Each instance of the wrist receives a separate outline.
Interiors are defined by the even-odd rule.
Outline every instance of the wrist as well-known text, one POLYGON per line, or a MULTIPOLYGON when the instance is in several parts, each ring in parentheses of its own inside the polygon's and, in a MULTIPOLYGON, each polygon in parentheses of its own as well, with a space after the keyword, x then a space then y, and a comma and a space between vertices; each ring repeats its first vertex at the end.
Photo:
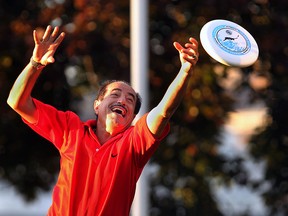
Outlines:
POLYGON ((32 58, 31 56, 30 63, 34 68, 38 70, 43 69, 46 65, 41 64, 40 62, 35 62, 37 61, 33 60, 33 56, 32 58))
POLYGON ((183 73, 188 75, 188 76, 192 75, 193 68, 189 65, 184 65, 186 64, 182 65, 180 71, 184 72, 183 73))

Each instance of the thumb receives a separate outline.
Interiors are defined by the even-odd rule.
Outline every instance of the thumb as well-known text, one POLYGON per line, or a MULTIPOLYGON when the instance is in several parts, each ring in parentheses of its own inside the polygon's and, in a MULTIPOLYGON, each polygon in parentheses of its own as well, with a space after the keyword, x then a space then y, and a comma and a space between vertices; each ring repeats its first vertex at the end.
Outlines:
POLYGON ((183 48, 178 42, 174 42, 173 44, 177 51, 180 52, 181 52, 183 48))
POLYGON ((54 63, 55 61, 55 59, 51 56, 47 59, 47 63, 54 63))

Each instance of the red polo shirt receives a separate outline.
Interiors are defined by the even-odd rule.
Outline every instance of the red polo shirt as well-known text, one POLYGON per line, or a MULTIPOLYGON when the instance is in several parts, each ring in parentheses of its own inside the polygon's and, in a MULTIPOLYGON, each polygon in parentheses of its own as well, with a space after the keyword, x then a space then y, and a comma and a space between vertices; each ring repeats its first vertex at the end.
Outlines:
POLYGON ((73 215, 86 216, 128 216, 135 192, 136 184, 144 166, 148 161, 159 145, 159 141, 163 139, 167 134, 169 130, 169 124, 160 139, 155 139, 147 127, 146 120, 147 114, 140 118, 134 126, 132 126, 122 133, 115 136, 101 146, 92 128, 96 126, 96 120, 90 120, 84 123, 79 118, 76 114, 70 111, 63 112, 57 110, 51 106, 34 99, 35 104, 39 113, 39 118, 37 124, 30 124, 24 120, 24 122, 39 134, 53 143, 59 151, 61 158, 58 180, 53 191, 53 201, 48 213, 48 215, 59 216, 68 216, 73 215))

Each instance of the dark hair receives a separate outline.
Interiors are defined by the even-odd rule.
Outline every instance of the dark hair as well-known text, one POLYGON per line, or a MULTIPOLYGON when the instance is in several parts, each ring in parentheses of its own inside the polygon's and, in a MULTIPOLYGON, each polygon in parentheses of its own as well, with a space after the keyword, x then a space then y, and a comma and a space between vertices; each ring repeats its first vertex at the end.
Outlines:
MULTIPOLYGON (((131 84, 125 81, 119 80, 108 80, 104 82, 100 85, 100 86, 98 90, 98 92, 96 96, 96 100, 102 100, 107 91, 107 86, 111 84, 111 83, 120 82, 124 83, 128 85, 132 88, 131 84)), ((136 92, 136 102, 134 112, 134 114, 138 114, 139 111, 141 107, 142 101, 141 97, 138 92, 137 94, 136 92)))

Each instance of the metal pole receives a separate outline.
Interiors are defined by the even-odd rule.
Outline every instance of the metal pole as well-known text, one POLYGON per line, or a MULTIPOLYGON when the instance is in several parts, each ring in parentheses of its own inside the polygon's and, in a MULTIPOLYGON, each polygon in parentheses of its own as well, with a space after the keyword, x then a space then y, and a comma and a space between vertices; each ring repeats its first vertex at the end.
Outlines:
MULTIPOLYGON (((130 56, 131 68, 130 74, 131 78, 131 84, 135 91, 141 95, 142 99, 142 106, 138 116, 142 116, 144 114, 148 111, 148 105, 149 101, 148 92, 148 30, 148 0, 130 0, 130 21, 131 31, 130 35, 131 41, 131 52, 130 56)), ((146 168, 144 168, 141 176, 139 180, 138 180, 136 192, 132 207, 131 212, 133 216, 148 216, 149 202, 148 177, 146 168)))

